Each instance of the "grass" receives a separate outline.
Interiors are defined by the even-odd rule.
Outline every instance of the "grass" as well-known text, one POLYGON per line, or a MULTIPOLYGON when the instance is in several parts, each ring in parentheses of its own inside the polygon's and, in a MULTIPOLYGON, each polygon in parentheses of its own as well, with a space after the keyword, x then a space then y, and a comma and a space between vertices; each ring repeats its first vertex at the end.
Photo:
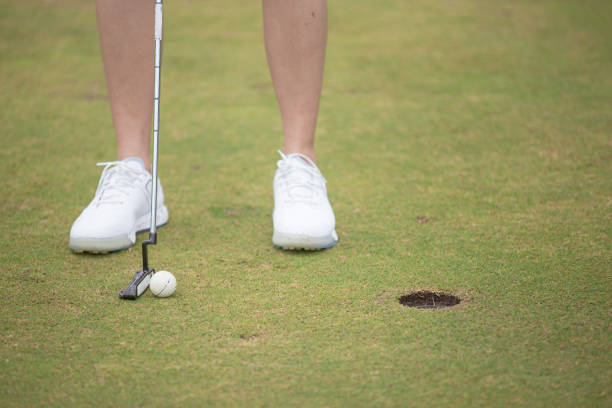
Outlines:
POLYGON ((150 254, 154 267, 172 270, 179 282, 176 296, 158 300, 148 294, 134 303, 117 300, 117 294, 139 267, 140 247, 105 256, 76 255, 67 250, 69 226, 91 197, 100 171, 93 163, 114 158, 113 133, 96 35, 94 6, 90 2, 4 0, 0 17, 2 149, 0 153, 0 288, 0 406, 412 406, 608 406, 612 405, 610 319, 612 164, 612 34, 610 2, 557 0, 500 2, 484 1, 330 1, 330 30, 326 74, 318 133, 318 154, 338 221, 339 245, 321 253, 285 253, 271 247, 271 180, 281 141, 280 122, 264 56, 259 3, 175 0, 166 4, 160 170, 171 218, 150 254), (418 310, 400 306, 398 296, 417 289, 447 290, 466 299, 460 306, 445 310, 418 310))

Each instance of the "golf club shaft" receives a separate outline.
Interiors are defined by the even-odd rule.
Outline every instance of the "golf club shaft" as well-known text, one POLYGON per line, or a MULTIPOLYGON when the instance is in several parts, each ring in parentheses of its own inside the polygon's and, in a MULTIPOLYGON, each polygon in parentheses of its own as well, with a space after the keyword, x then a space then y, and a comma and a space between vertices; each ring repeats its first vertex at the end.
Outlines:
POLYGON ((162 8, 162 0, 155 0, 155 50, 154 73, 154 105, 153 128, 153 150, 152 173, 151 219, 150 230, 150 235, 155 236, 156 232, 157 192, 158 180, 158 156, 159 134, 160 100, 161 59, 162 47, 162 19, 163 15, 162 8))
POLYGON ((155 245, 157 241, 156 226, 158 175, 158 146, 159 142, 160 90, 162 34, 162 0, 155 0, 155 15, 154 28, 155 48, 154 71, 154 105, 153 128, 153 149, 152 172, 151 201, 151 207, 150 230, 149 239, 142 242, 142 252, 143 268, 135 274, 131 282, 127 288, 119 292, 119 299, 136 300, 148 287, 154 270, 149 268, 148 263, 148 255, 147 246, 151 244, 155 245))

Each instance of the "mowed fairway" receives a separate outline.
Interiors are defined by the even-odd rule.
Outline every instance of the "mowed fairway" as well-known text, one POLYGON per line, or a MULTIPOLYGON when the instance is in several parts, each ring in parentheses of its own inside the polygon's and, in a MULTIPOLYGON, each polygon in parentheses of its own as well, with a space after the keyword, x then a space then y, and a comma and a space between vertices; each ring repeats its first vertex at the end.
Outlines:
POLYGON ((118 293, 140 267, 140 244, 129 250, 104 256, 76 255, 68 250, 68 233, 73 220, 92 197, 101 171, 94 163, 115 159, 114 137, 98 44, 93 1, 2 0, 0 16, 0 141, 0 406, 310 406, 314 407, 455 406, 612 406, 611 309, 612 243, 612 5, 609 1, 335 0, 330 2, 328 55, 317 140, 318 159, 337 218, 338 246, 319 253, 286 253, 271 246, 272 178, 282 141, 279 116, 264 55, 260 2, 170 0, 165 3, 160 172, 171 217, 150 253, 153 268, 173 271, 179 283, 175 296, 158 300, 148 293, 136 302, 118 300, 118 293), (419 310, 399 305, 398 296, 416 289, 444 290, 462 296, 462 304, 446 310, 419 310))

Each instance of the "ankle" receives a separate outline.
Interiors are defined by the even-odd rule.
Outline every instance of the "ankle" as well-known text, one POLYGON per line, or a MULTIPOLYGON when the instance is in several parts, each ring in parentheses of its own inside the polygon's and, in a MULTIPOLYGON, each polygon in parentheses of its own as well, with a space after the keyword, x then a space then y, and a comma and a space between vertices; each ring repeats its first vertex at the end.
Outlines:
POLYGON ((283 148, 283 153, 288 156, 288 155, 298 153, 302 154, 308 157, 309 158, 316 164, 316 158, 314 150, 314 147, 305 147, 291 146, 285 145, 284 150, 283 148))

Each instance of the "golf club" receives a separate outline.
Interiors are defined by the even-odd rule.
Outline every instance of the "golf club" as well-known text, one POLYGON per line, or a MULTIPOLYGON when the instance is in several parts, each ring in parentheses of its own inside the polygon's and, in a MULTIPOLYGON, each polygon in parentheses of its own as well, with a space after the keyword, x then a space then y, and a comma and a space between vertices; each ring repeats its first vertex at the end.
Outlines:
POLYGON ((125 289, 120 291, 119 295, 119 299, 135 300, 146 291, 149 286, 150 280, 154 272, 154 268, 149 268, 147 246, 157 244, 157 238, 156 226, 157 200, 158 168, 159 115, 160 101, 160 87, 162 40, 162 0, 155 0, 155 35, 154 84, 154 105, 153 128, 153 151, 151 197, 151 217, 149 239, 142 242, 142 257, 143 265, 142 269, 135 274, 131 282, 125 289))

